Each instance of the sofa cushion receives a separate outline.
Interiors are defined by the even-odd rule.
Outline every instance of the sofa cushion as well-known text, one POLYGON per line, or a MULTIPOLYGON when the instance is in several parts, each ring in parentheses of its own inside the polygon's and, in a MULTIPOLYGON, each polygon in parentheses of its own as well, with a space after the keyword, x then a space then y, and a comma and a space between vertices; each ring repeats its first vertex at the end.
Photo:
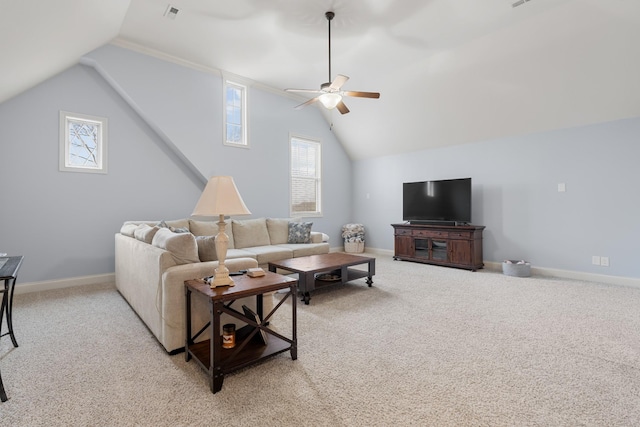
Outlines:
POLYGON ((215 236, 196 236, 196 240, 198 251, 198 255, 201 262, 212 261, 218 261, 215 245, 215 236))
POLYGON ((151 244, 154 236, 159 229, 159 226, 151 226, 144 223, 137 226, 136 230, 134 232, 134 237, 139 240, 148 244, 151 244))
POLYGON ((313 243, 301 245, 302 244, 288 244, 276 245, 279 247, 289 249, 293 252, 293 256, 294 258, 306 256, 324 254, 329 253, 329 244, 325 242, 326 243, 313 243))
POLYGON ((234 247, 237 249, 259 246, 265 246, 270 245, 270 241, 265 218, 257 218, 259 219, 241 220, 232 220, 232 224, 234 239, 234 247))
POLYGON ((311 222, 289 222, 288 229, 288 239, 287 243, 291 244, 300 243, 311 243, 311 238, 310 234, 313 223, 311 222))
POLYGON ((227 254, 225 260, 227 260, 239 258, 249 258, 256 259, 256 254, 243 249, 228 249, 227 254))
POLYGON ((288 241, 288 228, 289 222, 300 222, 302 218, 266 218, 267 229, 269 234, 270 240, 271 245, 282 244, 286 244, 288 241))
MULTIPOLYGON (((218 234, 218 228, 217 221, 205 221, 195 220, 189 219, 189 228, 192 234, 196 236, 214 236, 218 234)), ((235 248, 233 234, 232 226, 229 220, 226 220, 225 233, 228 235, 229 239, 228 249, 235 248)))
POLYGON ((268 245, 266 246, 257 246, 244 249, 248 252, 255 254, 255 259, 257 259, 259 265, 262 265, 272 261, 276 261, 284 259, 288 259, 293 257, 293 251, 289 248, 278 245, 268 245))
POLYGON ((172 254, 178 264, 196 263, 200 262, 198 254, 198 249, 195 237, 192 233, 175 233, 167 228, 160 228, 155 234, 152 241, 153 246, 166 250, 172 254))
POLYGON ((271 245, 286 243, 288 239, 288 226, 289 220, 285 218, 267 218, 266 223, 271 245))

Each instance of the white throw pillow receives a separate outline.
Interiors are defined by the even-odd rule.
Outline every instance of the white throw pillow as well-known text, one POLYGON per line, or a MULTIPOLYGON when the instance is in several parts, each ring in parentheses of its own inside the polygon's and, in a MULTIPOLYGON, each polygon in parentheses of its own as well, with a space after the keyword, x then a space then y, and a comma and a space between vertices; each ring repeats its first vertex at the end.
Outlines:
POLYGON ((130 223, 126 223, 121 227, 120 232, 121 234, 130 237, 134 237, 135 230, 137 229, 138 225, 139 224, 130 223))
POLYGON ((156 226, 152 227, 150 225, 142 223, 138 226, 134 232, 134 237, 138 240, 146 243, 151 244, 154 236, 159 229, 160 228, 156 226))

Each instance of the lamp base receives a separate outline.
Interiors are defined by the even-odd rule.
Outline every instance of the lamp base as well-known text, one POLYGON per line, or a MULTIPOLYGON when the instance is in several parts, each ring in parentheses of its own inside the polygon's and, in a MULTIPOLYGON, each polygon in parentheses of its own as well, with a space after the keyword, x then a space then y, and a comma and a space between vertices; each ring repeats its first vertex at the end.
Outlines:
POLYGON ((225 231, 226 224, 224 220, 224 215, 219 215, 218 229, 218 233, 215 238, 215 246, 218 257, 219 266, 215 270, 213 279, 210 284, 210 288, 214 288, 220 286, 234 286, 234 281, 230 278, 228 269, 225 265, 225 261, 229 239, 225 231))
POLYGON ((226 274, 222 273, 223 274, 219 274, 217 270, 214 276, 210 283, 210 288, 215 289, 213 288, 224 286, 234 286, 235 284, 233 280, 229 275, 227 270, 226 274))

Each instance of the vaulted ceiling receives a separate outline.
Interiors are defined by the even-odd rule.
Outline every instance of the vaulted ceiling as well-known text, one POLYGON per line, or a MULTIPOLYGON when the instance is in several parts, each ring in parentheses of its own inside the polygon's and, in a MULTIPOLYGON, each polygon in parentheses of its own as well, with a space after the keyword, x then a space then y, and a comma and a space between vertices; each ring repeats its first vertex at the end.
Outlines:
POLYGON ((529 0, 514 8, 514 0, 230 0, 0 0, 2 14, 0 18, 0 103, 77 63, 81 56, 109 42, 151 53, 167 55, 202 66, 242 76, 279 91, 290 87, 315 89, 328 80, 327 23, 324 14, 329 9, 337 14, 332 22, 332 79, 338 73, 351 77, 343 89, 382 92, 379 100, 346 98, 350 113, 342 116, 335 110, 324 112, 336 135, 353 159, 358 159, 640 116, 640 0, 529 0), (173 20, 164 15, 169 4, 179 11, 173 20))

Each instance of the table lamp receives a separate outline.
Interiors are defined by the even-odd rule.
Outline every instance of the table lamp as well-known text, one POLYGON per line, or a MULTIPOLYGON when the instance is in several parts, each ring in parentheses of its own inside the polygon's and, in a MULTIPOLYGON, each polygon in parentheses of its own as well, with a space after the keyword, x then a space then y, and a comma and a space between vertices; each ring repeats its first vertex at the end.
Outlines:
POLYGON ((251 214, 243 201, 231 176, 215 176, 210 178, 191 216, 219 216, 218 227, 218 233, 215 238, 215 247, 219 265, 215 270, 213 279, 210 285, 212 289, 219 286, 233 286, 234 282, 229 275, 229 269, 224 265, 228 247, 229 238, 225 231, 226 224, 224 220, 225 215, 240 215, 251 214))

